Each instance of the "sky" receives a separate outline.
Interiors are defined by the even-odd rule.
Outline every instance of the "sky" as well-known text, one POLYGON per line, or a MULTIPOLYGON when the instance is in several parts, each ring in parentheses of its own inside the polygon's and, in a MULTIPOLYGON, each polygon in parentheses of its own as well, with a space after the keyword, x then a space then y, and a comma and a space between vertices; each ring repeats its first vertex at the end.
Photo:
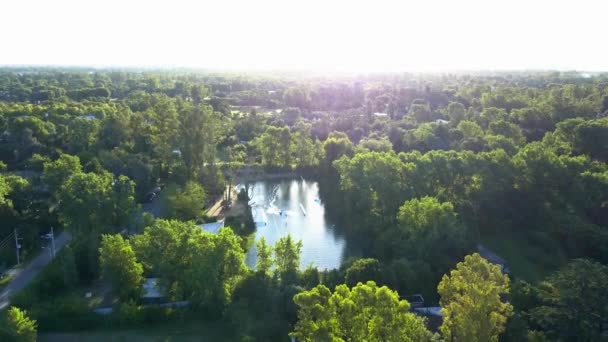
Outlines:
POLYGON ((246 0, 196 1, 174 0, 162 1, 108 0, 100 1, 78 0, 1 0, 0 5, 0 65, 59 65, 155 67, 185 67, 226 70, 313 70, 370 72, 403 71, 538 70, 554 69, 563 70, 608 71, 608 28, 605 24, 608 2, 601 0, 550 1, 542 0, 429 0, 409 1, 367 0, 363 1, 317 0, 246 0))

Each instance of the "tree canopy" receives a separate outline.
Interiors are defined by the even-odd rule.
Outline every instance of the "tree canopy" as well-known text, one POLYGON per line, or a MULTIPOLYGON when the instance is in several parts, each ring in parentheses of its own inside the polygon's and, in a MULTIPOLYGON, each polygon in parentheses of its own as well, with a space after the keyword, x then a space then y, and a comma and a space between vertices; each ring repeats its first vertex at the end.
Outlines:
MULTIPOLYGON (((371 289, 366 282, 372 280, 393 289, 373 288, 392 311, 379 319, 391 330, 402 332, 393 322, 405 322, 412 327, 403 336, 417 336, 418 319, 404 315, 393 301, 392 289, 403 296, 420 293, 431 306, 440 294, 446 320, 441 334, 448 339, 478 341, 567 340, 596 341, 606 329, 599 318, 606 316, 604 267, 608 261, 608 74, 604 73, 559 72, 399 73, 310 77, 288 74, 202 72, 191 70, 154 70, 27 67, 0 67, 0 241, 0 266, 10 267, 16 263, 14 237, 23 261, 40 253, 52 226, 57 237, 66 229, 73 238, 35 282, 14 300, 36 320, 41 330, 87 328, 103 323, 121 325, 197 315, 238 323, 233 333, 242 339, 281 340, 296 323, 298 310, 339 316, 336 322, 314 318, 301 333, 347 340, 346 331, 360 340, 393 339, 392 333, 370 324, 363 333, 351 327, 348 312, 296 305, 292 297, 300 292, 319 299, 320 307, 349 303, 371 289), (195 224, 208 221, 204 207, 220 197, 236 182, 268 175, 272 178, 295 176, 317 181, 325 222, 331 222, 333 233, 347 242, 340 269, 301 268, 301 254, 306 246, 289 235, 271 246, 251 234, 255 228, 246 189, 224 222, 234 227, 211 235, 195 224), (108 320, 91 319, 93 300, 72 293, 82 286, 96 287, 98 282, 113 282, 116 311, 108 320), (136 298, 142 276, 158 278, 168 300, 189 301, 190 310, 146 308, 136 298), (512 265, 513 288, 495 268, 472 254, 477 243, 485 244, 512 265), (244 266, 245 249, 257 249, 256 272, 244 266)), ((381 310, 373 301, 374 311, 357 311, 365 320, 381 310)))
POLYGON ((441 297, 440 303, 444 316, 440 331, 447 340, 454 341, 471 341, 475 342, 488 341, 498 341, 500 333, 504 332, 506 323, 513 310, 512 305, 503 301, 502 296, 509 293, 509 277, 502 274, 499 267, 488 262, 476 253, 465 257, 464 261, 459 263, 448 275, 444 275, 438 287, 438 292, 441 297))
POLYGON ((27 313, 14 306, 8 309, 0 333, 3 340, 21 342, 33 342, 37 341, 37 326, 36 321, 29 318, 26 314, 27 313))
POLYGON ((302 341, 431 341, 432 335, 425 327, 422 319, 409 312, 409 302, 400 299, 397 293, 385 287, 378 287, 374 282, 370 281, 366 283, 360 283, 351 288, 345 285, 338 285, 333 293, 326 287, 322 285, 296 295, 293 299, 298 307, 298 320, 291 335, 302 341))
POLYGON ((608 267, 599 263, 581 259, 575 259, 554 274, 546 281, 539 285, 538 294, 541 305, 532 309, 530 313, 533 321, 541 327, 552 338, 563 340, 580 341, 598 341, 602 339, 602 334, 604 330, 605 318, 608 314, 608 307, 604 304, 608 303, 608 294, 606 290, 608 283, 608 267))
POLYGON ((136 259, 135 254, 128 240, 124 240, 122 236, 118 234, 114 235, 103 234, 99 251, 100 257, 100 263, 103 277, 111 280, 113 289, 119 296, 123 300, 134 299, 138 299, 142 292, 142 286, 144 282, 143 273, 143 267, 136 259))
POLYGON ((144 269, 155 274, 162 275, 163 288, 169 292, 170 297, 179 300, 189 298, 195 305, 209 308, 211 310, 221 310, 229 301, 231 289, 239 278, 246 270, 244 262, 245 254, 241 246, 239 237, 235 235, 230 228, 223 228, 216 234, 203 231, 200 227, 191 222, 184 222, 172 220, 156 220, 153 225, 146 227, 143 233, 133 237, 133 248, 138 259, 144 265, 144 269))

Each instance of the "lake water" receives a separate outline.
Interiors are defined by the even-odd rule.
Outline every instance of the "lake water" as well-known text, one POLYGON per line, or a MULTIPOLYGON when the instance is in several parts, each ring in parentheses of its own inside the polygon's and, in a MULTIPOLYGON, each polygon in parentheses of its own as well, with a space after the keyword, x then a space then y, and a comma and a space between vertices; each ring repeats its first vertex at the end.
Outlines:
MULTIPOLYGON (((346 243, 344 239, 336 234, 333 224, 326 218, 324 205, 319 197, 319 190, 317 182, 300 179, 298 180, 274 180, 253 182, 249 186, 249 194, 253 217, 256 224, 255 238, 257 242, 263 236, 269 245, 274 245, 280 238, 290 234, 296 240, 301 240, 303 244, 301 256, 301 267, 304 268, 311 264, 319 268, 320 270, 338 268, 342 261, 346 243)), ((257 252, 254 244, 247 252, 246 259, 247 265, 252 268, 255 266, 257 252)))

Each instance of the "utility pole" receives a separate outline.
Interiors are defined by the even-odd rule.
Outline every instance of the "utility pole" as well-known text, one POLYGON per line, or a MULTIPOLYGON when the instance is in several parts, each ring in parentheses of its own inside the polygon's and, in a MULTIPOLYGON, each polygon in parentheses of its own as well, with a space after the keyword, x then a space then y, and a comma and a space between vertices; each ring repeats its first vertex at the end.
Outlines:
POLYGON ((51 232, 52 248, 52 256, 54 259, 56 251, 55 247, 54 230, 52 226, 51 227, 51 232))
POLYGON ((16 251, 17 265, 21 264, 20 263, 20 259, 19 252, 20 247, 18 241, 17 231, 18 230, 14 229, 14 233, 15 243, 16 251))

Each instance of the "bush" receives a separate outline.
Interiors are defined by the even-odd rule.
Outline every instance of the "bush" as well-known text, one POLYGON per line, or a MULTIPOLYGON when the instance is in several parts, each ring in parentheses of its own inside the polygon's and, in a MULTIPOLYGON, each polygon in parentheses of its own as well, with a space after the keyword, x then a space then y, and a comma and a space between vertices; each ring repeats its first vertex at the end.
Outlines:
POLYGON ((282 341, 289 332, 290 322, 280 315, 275 309, 278 299, 275 292, 272 296, 263 299, 250 301, 242 299, 232 303, 229 307, 226 313, 226 317, 232 325, 232 331, 238 331, 239 341, 282 341), (258 302, 265 303, 259 306, 258 302))
POLYGON ((370 258, 365 259, 359 259, 354 262, 347 270, 345 274, 345 283, 350 287, 354 286, 360 282, 365 283, 371 280, 376 282, 379 284, 383 284, 382 273, 380 269, 380 264, 378 260, 370 258))
POLYGON ((180 317, 181 314, 188 312, 187 309, 177 309, 157 307, 148 307, 142 310, 142 320, 144 324, 152 324, 164 322, 180 317))
POLYGON ((143 321, 144 315, 143 308, 137 305, 134 301, 131 300, 121 304, 116 315, 114 317, 119 325, 128 326, 141 323, 143 321))
POLYGON ((30 319, 25 311, 23 311, 16 307, 12 307, 6 311, 6 315, 2 319, 0 327, 0 340, 5 341, 34 342, 37 340, 37 324, 35 320, 30 319))
POLYGON ((58 298, 43 302, 37 303, 30 311, 32 316, 37 320, 40 330, 49 331, 76 330, 81 330, 90 329, 102 326, 105 321, 103 317, 93 313, 86 300, 76 295, 58 298))
POLYGON ((320 284, 321 282, 321 277, 320 272, 319 272, 317 267, 313 267, 312 265, 308 267, 301 273, 300 279, 301 283, 301 285, 304 287, 308 289, 312 288, 320 284))

